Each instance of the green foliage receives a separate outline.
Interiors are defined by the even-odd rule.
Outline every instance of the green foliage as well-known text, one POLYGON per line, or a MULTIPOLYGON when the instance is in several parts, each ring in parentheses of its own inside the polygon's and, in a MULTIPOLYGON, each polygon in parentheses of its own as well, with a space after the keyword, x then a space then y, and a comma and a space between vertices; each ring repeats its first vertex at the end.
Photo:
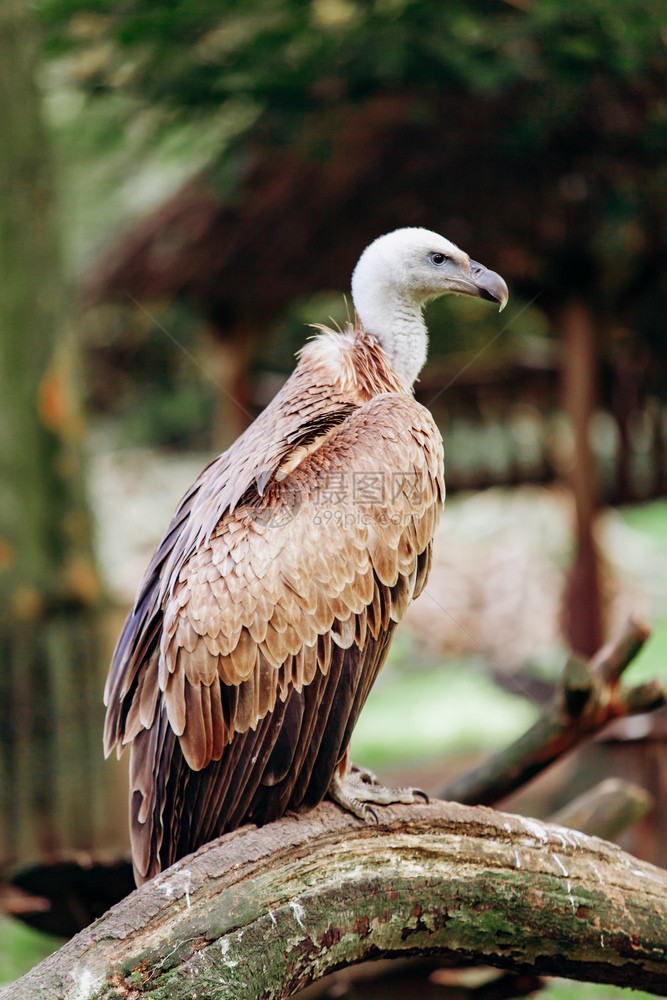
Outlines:
POLYGON ((208 445, 215 404, 213 394, 204 383, 200 385, 184 385, 174 388, 167 386, 150 386, 133 398, 132 405, 119 421, 118 434, 125 447, 188 447, 208 445))
MULTIPOLYGON (((634 0, 612 5, 603 0, 525 2, 515 0, 323 0, 132 0, 38 0, 53 71, 88 103, 114 105, 104 128, 111 147, 124 137, 117 161, 132 175, 139 147, 153 163, 164 154, 163 134, 176 135, 181 153, 168 152, 172 180, 209 163, 208 180, 229 205, 251 160, 249 139, 266 151, 287 147, 303 159, 331 164, 340 156, 343 131, 367 99, 391 93, 411 98, 403 129, 395 131, 398 191, 393 189, 391 171, 379 178, 377 195, 389 222, 427 213, 445 220, 458 216, 457 195, 474 232, 484 231, 488 243, 521 245, 511 261, 528 282, 588 295, 598 307, 617 308, 620 300, 646 312, 657 297, 646 289, 649 261, 661 252, 667 208, 666 179, 655 166, 667 149, 666 58, 660 6, 653 0, 634 0), (446 145, 451 105, 453 144, 446 145), (409 196, 418 175, 419 196, 409 196), (470 163, 469 177, 456 177, 470 163), (414 146, 414 164, 405 169, 414 146)), ((332 175, 322 174, 323 187, 344 186, 342 163, 332 175)), ((98 127, 69 122, 84 144, 98 127)), ((165 183, 152 204, 175 188, 165 183)), ((370 117, 360 129, 373 130, 370 117)))
POLYGON ((523 5, 494 0, 472 4, 466 0, 453 0, 446 4, 424 0, 228 0, 222 4, 206 0, 137 0, 129 5, 113 0, 40 0, 38 6, 47 27, 50 52, 70 58, 73 73, 92 91, 127 89, 148 103, 159 103, 190 115, 193 109, 213 111, 231 97, 243 94, 272 107, 280 132, 290 131, 287 119, 334 99, 365 96, 378 90, 421 87, 432 90, 468 88, 477 93, 499 92, 526 83, 553 96, 555 87, 563 87, 560 99, 566 103, 603 73, 628 79, 642 75, 665 54, 660 29, 660 5, 650 0, 632 0, 612 6, 603 0, 581 0, 575 6, 564 0, 549 0, 523 5))
POLYGON ((200 331, 201 324, 188 306, 176 301, 168 305, 156 305, 153 311, 135 311, 129 320, 125 311, 114 308, 104 310, 95 318, 89 318, 88 405, 93 413, 112 415, 115 422, 114 437, 126 446, 143 447, 211 447, 210 434, 219 400, 220 388, 213 374, 214 367, 211 360, 212 342, 200 331))
POLYGON ((429 331, 429 355, 430 359, 451 355, 468 359, 483 351, 488 360, 499 355, 515 356, 533 348, 546 347, 550 334, 548 321, 537 305, 532 307, 514 296, 508 311, 499 319, 495 310, 481 309, 479 301, 471 297, 457 296, 444 296, 428 306, 426 315, 429 331))

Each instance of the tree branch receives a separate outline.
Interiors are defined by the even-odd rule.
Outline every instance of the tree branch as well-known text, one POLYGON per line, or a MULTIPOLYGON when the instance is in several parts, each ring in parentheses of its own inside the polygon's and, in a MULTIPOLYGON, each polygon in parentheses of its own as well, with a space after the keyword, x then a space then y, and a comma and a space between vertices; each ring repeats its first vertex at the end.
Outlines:
POLYGON ((655 805, 654 797, 644 788, 634 783, 615 777, 606 779, 572 800, 556 812, 547 817, 548 822, 572 828, 579 831, 609 840, 615 841, 621 834, 647 815, 655 805))
POLYGON ((493 804, 510 794, 545 769, 559 757, 601 730, 612 720, 628 715, 652 710, 665 704, 667 695, 662 684, 656 680, 634 687, 622 684, 619 678, 650 636, 650 629, 645 623, 631 619, 588 663, 572 656, 565 667, 559 690, 533 726, 515 742, 448 784, 441 792, 441 797, 468 804, 493 804))
POLYGON ((370 958, 432 953, 457 962, 470 959, 507 968, 631 986, 667 996, 667 873, 627 855, 615 846, 579 833, 488 810, 435 801, 428 805, 383 808, 378 826, 366 826, 328 802, 299 819, 289 817, 260 829, 246 827, 204 847, 136 891, 26 976, 0 992, 2 1000, 27 1000, 47 996, 52 1000, 157 1000, 204 996, 212 1000, 286 997, 332 970, 370 958))

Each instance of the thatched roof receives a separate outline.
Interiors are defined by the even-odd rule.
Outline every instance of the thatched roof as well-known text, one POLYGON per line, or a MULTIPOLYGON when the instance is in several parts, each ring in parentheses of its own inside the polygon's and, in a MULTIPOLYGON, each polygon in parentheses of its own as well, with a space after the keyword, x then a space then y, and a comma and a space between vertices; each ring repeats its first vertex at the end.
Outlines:
MULTIPOLYGON (((420 225, 443 233, 511 282, 513 293, 541 293, 540 307, 548 312, 561 303, 564 289, 595 307, 616 308, 619 320, 633 326, 636 303, 644 296, 655 298, 655 270, 662 255, 651 199, 641 205, 622 254, 606 253, 608 218, 615 191, 649 186, 653 167, 634 150, 613 143, 600 130, 596 94, 579 107, 575 144, 554 125, 537 139, 517 127, 516 108, 525 101, 522 93, 494 97, 422 91, 414 94, 386 94, 353 104, 338 103, 307 118, 291 146, 277 142, 269 122, 222 163, 197 177, 153 213, 135 223, 101 258, 84 288, 92 300, 127 299, 127 293, 142 301, 188 296, 223 335, 241 321, 266 320, 295 299, 322 290, 346 290, 359 252, 376 236, 399 226, 420 225)), ((645 106, 626 102, 629 119, 638 128, 645 106)))
POLYGON ((348 289, 351 271, 362 248, 380 233, 404 225, 423 225, 443 232, 484 261, 485 247, 495 253, 488 265, 517 274, 535 268, 518 245, 501 236, 496 223, 481 210, 480 201, 493 197, 489 134, 500 126, 498 111, 488 102, 479 107, 473 131, 465 108, 452 112, 439 98, 428 101, 393 95, 376 98, 353 111, 344 106, 306 122, 297 146, 277 148, 265 139, 244 150, 245 164, 233 196, 217 194, 215 176, 200 174, 152 214, 138 221, 107 251, 87 281, 85 291, 94 300, 125 298, 128 293, 142 301, 184 295, 194 300, 221 329, 243 317, 272 315, 296 297, 326 289, 348 289), (496 253, 502 244, 504 261, 496 253))

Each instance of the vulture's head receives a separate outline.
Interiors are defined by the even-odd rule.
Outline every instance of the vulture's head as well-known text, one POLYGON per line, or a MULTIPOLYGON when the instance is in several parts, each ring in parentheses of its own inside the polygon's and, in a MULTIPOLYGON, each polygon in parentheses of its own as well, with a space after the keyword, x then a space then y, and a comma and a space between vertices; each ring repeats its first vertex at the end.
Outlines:
POLYGON ((473 260, 453 243, 436 233, 420 228, 403 228, 380 237, 367 247, 356 266, 352 280, 352 288, 355 305, 362 306, 366 298, 377 296, 396 298, 421 308, 428 301, 447 293, 464 294, 479 297, 499 303, 502 311, 508 299, 508 290, 504 281, 499 275, 473 260))
POLYGON ((364 329, 376 337, 399 373, 412 385, 426 358, 426 332, 422 317, 422 309, 429 301, 448 293, 470 295, 499 303, 501 311, 508 301, 508 287, 499 275, 473 260, 454 244, 436 233, 420 228, 403 228, 380 237, 367 247, 361 256, 352 276, 352 292, 354 305, 364 329))

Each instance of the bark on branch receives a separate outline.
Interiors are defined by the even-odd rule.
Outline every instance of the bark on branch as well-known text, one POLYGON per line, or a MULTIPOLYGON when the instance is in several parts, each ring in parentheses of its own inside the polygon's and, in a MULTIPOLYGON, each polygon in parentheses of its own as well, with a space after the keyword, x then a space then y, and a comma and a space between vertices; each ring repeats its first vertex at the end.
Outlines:
POLYGON ((2 1000, 27 1000, 47 996, 52 1000, 127 1000, 205 997, 211 1000, 285 997, 336 968, 371 958, 434 953, 459 963, 466 958, 507 968, 631 986, 667 996, 667 873, 627 855, 616 846, 566 829, 481 808, 436 801, 428 805, 383 808, 378 826, 366 826, 329 803, 298 819, 289 817, 261 829, 246 827, 207 846, 133 893, 25 977, 0 992, 2 1000))

